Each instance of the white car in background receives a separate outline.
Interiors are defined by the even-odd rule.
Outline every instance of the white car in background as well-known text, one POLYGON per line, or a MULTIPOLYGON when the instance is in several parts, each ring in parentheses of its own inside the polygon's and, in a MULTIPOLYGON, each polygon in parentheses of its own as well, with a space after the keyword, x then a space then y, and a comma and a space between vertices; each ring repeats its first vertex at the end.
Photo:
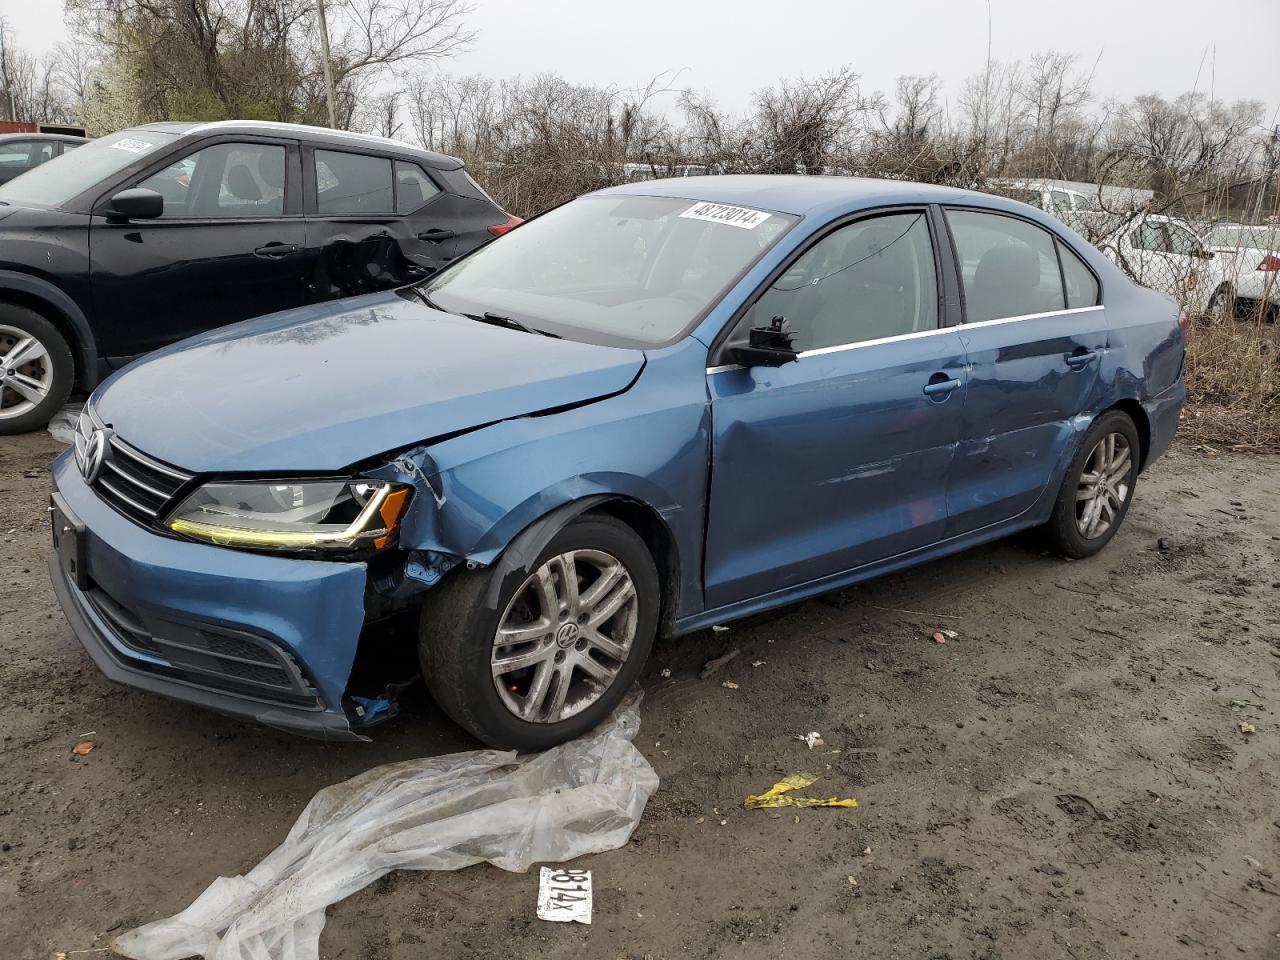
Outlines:
POLYGON ((1228 315, 1251 317, 1260 312, 1270 322, 1276 322, 1280 315, 1280 224, 1258 225, 1218 224, 1210 230, 1207 242, 1222 263, 1221 280, 1211 296, 1211 308, 1218 308, 1228 315))
POLYGON ((1096 243, 1107 257, 1115 262, 1138 283, 1171 295, 1188 313, 1202 313, 1209 310, 1212 295, 1222 287, 1227 278, 1223 266, 1225 259, 1219 257, 1184 220, 1163 215, 1149 214, 1129 221, 1096 243))

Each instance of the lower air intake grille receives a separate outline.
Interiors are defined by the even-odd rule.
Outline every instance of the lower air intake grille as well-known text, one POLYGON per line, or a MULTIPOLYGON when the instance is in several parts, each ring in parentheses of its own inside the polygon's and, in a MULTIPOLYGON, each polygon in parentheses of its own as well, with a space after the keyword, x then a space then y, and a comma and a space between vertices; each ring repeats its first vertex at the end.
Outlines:
POLYGON ((84 595, 88 603, 110 630, 118 644, 130 655, 131 665, 206 687, 296 706, 316 706, 318 696, 286 651, 266 639, 205 624, 195 626, 163 621, 145 623, 137 615, 123 607, 98 587, 91 587, 84 595))

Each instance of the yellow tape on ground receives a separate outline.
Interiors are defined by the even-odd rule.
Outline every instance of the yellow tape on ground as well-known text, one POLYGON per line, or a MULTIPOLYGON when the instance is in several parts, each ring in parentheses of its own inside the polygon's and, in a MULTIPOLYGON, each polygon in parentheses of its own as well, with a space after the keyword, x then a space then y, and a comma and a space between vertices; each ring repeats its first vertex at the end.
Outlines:
POLYGON ((793 791, 807 788, 817 781, 817 776, 804 773, 796 773, 788 776, 760 795, 747 796, 743 805, 748 809, 763 809, 785 807, 823 807, 858 808, 858 800, 851 798, 842 799, 833 797, 824 799, 818 798, 788 796, 793 791))

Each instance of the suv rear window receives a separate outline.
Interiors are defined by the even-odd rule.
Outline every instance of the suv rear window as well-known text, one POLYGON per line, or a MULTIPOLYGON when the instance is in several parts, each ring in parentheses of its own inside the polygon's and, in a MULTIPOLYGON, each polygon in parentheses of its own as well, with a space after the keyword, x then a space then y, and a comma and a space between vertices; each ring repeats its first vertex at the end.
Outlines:
POLYGON ((317 191, 318 212, 323 215, 394 214, 392 171, 391 159, 338 151, 316 150, 314 155, 317 191))

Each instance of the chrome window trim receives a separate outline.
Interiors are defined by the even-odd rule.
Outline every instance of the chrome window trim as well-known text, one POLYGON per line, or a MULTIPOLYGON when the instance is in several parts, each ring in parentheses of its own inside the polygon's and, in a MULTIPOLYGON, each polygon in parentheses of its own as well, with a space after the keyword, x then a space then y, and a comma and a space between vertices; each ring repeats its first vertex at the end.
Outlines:
MULTIPOLYGON (((855 349, 926 337, 943 333, 958 332, 968 328, 986 327, 1014 322, 1058 316, 1064 316, 1102 310, 1104 305, 1099 304, 1090 306, 1030 314, 975 322, 861 341, 804 351, 798 354, 797 360, 855 349)), ((737 364, 726 364, 706 368, 706 374, 710 375, 743 368, 737 364)))

